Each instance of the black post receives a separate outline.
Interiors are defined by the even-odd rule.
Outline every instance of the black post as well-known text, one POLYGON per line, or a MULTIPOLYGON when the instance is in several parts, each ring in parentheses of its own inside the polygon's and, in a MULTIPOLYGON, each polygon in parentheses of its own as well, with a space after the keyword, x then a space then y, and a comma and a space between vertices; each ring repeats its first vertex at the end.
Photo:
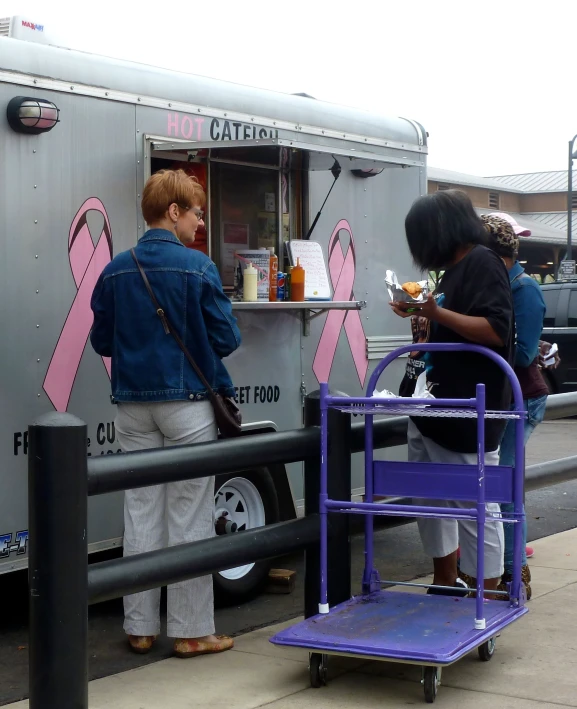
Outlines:
MULTIPOLYGON (((329 411, 328 493, 330 499, 349 500, 351 495, 351 421, 349 415, 333 409, 329 411)), ((332 514, 330 518, 328 553, 328 600, 331 607, 351 598, 351 556, 349 518, 347 514, 332 514)), ((320 555, 319 544, 307 547, 305 554, 305 618, 317 614, 320 597, 320 555)), ((320 476, 320 448, 319 455, 305 461, 305 515, 319 513, 320 476)), ((320 426, 320 392, 314 391, 305 398, 305 426, 320 426)), ((336 395, 347 396, 339 392, 331 392, 336 395)))
POLYGON ((53 412, 40 417, 29 429, 29 587, 30 591, 29 616, 30 645, 29 676, 30 709, 88 709, 87 598, 87 429, 84 422, 70 414, 53 412))
POLYGON ((568 161, 568 182, 567 205, 567 250, 565 260, 572 260, 572 213, 573 209, 572 198, 572 176, 573 160, 577 155, 574 154, 574 147, 577 135, 569 142, 568 161))

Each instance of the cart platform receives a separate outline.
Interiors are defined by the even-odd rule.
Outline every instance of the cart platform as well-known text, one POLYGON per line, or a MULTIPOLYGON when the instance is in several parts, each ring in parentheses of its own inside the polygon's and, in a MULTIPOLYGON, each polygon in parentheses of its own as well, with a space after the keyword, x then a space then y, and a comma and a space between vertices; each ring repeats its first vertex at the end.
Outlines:
POLYGON ((328 654, 340 654, 440 666, 451 664, 476 648, 527 612, 526 606, 511 607, 509 603, 498 600, 484 601, 485 630, 475 630, 473 622, 475 615, 475 599, 410 593, 388 590, 384 590, 353 598, 331 609, 330 613, 314 616, 275 635, 270 641, 275 644, 299 647, 328 654))

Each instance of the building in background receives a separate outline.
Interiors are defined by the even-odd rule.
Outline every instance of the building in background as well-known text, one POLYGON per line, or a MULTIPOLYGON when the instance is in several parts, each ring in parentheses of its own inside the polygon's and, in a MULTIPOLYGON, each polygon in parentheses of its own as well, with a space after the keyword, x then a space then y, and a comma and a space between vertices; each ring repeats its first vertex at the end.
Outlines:
MULTIPOLYGON (((567 232, 567 171, 544 172, 490 177, 481 177, 430 167, 428 171, 428 193, 451 188, 463 190, 470 196, 477 211, 481 214, 500 211, 509 213, 523 226, 531 230, 531 237, 520 237, 520 260, 528 272, 542 282, 550 282, 556 279, 559 264, 566 254, 567 232)), ((573 175, 573 209, 577 212, 577 175, 573 175)))

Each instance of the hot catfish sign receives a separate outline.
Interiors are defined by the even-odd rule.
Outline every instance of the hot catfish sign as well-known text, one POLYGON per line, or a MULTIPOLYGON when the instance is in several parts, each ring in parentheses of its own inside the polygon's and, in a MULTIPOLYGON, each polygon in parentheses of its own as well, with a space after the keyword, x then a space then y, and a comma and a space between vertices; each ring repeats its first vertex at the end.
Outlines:
POLYGON ((208 118, 170 111, 167 115, 167 136, 176 138, 195 141, 229 141, 267 139, 275 139, 279 137, 277 129, 259 126, 252 123, 247 123, 219 118, 208 118))

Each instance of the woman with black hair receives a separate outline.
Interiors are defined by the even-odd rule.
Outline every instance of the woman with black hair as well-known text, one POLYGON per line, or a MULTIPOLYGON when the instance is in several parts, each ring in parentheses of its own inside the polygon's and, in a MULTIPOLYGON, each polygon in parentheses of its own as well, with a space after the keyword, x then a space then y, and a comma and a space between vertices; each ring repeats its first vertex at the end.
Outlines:
MULTIPOLYGON (((405 220, 406 238, 415 263, 423 271, 445 271, 435 294, 419 307, 419 315, 430 320, 430 343, 474 343, 490 348, 511 364, 513 360, 514 328, 512 298, 507 271, 501 259, 487 247, 487 233, 468 196, 458 190, 447 190, 421 197, 413 205, 405 220)), ((427 387, 436 398, 467 398, 475 396, 477 383, 485 384, 487 409, 509 410, 511 392, 506 376, 498 366, 482 355, 462 352, 448 353, 426 354, 427 387)), ((434 585, 457 587, 455 595, 465 595, 465 584, 457 577, 457 551, 460 545, 460 568, 471 577, 476 576, 476 522, 472 520, 422 519, 418 523, 424 549, 434 560, 434 585)), ((476 464, 477 433, 475 420, 414 417, 410 422, 408 432, 409 460, 455 464, 476 464)), ((503 572, 504 545, 502 523, 495 518, 500 514, 499 504, 487 503, 487 510, 490 515, 485 527, 485 589, 495 590, 503 572)), ((485 431, 485 460, 487 465, 498 465, 499 457, 498 449, 504 426, 504 420, 488 419, 485 431)), ((410 317, 415 305, 395 302, 390 304, 394 312, 401 317, 410 317)), ((469 502, 428 500, 421 503, 451 507, 471 507, 469 502)))

